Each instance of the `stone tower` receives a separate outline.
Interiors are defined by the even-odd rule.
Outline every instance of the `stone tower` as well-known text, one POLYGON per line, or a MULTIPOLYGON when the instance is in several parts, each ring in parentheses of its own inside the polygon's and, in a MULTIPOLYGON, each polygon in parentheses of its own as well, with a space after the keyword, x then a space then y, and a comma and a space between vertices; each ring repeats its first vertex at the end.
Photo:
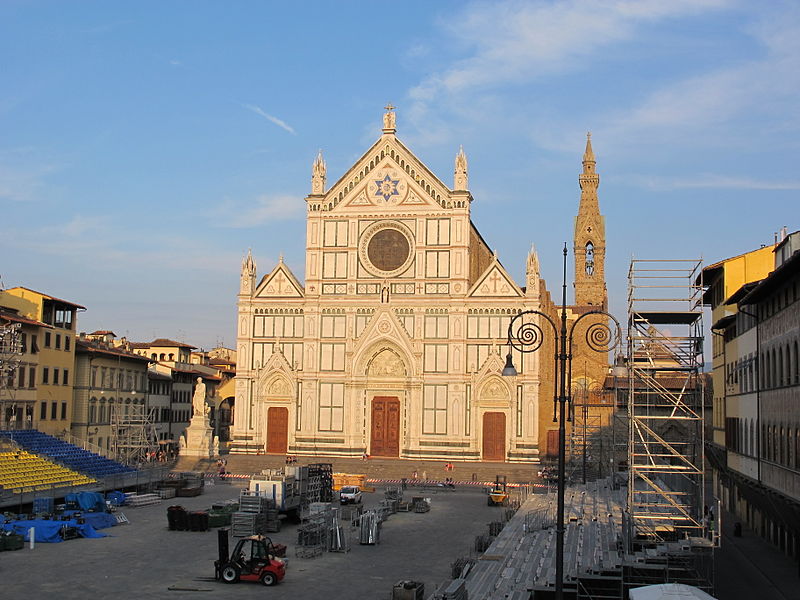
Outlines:
POLYGON ((604 268, 605 256, 605 218, 600 214, 597 190, 600 178, 596 172, 596 163, 591 143, 591 136, 589 132, 583 159, 583 170, 579 177, 581 195, 578 213, 575 219, 574 239, 575 275, 575 306, 590 306, 605 310, 607 306, 607 293, 604 268))

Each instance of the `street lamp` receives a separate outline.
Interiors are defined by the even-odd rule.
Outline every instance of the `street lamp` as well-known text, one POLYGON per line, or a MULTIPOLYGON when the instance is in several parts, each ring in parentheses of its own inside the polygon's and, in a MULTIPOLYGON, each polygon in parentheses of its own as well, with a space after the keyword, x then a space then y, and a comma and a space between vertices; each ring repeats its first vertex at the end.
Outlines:
POLYGON ((553 333, 555 344, 553 381, 558 383, 558 394, 554 399, 558 409, 557 420, 554 407, 554 420, 559 422, 558 451, 558 475, 556 542, 556 600, 563 600, 564 540, 565 453, 566 422, 567 418, 566 406, 571 394, 571 384, 567 380, 567 367, 571 368, 573 341, 573 335, 578 324, 589 315, 600 315, 611 319, 614 323, 613 329, 606 322, 598 321, 589 324, 585 334, 587 347, 597 352, 607 352, 616 347, 620 339, 620 325, 611 314, 601 310, 592 310, 583 313, 567 327, 566 296, 567 262, 567 246, 565 242, 563 252, 563 274, 560 328, 558 328, 551 317, 537 310, 528 310, 520 312, 511 319, 508 329, 508 352, 505 366, 502 372, 502 376, 517 376, 517 371, 513 364, 511 348, 524 353, 534 352, 540 349, 545 339, 545 332, 538 322, 525 322, 521 319, 527 315, 534 315, 549 323, 553 333))

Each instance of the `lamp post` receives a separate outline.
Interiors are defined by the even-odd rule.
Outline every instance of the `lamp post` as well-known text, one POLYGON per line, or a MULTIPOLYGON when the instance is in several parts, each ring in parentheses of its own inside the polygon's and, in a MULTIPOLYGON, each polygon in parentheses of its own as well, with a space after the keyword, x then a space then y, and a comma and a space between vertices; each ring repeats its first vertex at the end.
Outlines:
POLYGON ((568 388, 567 367, 571 367, 573 336, 577 326, 582 320, 590 315, 600 315, 614 320, 613 330, 607 323, 597 321, 589 324, 586 331, 586 345, 595 352, 607 352, 616 346, 620 338, 620 325, 613 316, 603 310, 594 310, 583 313, 568 326, 566 307, 567 246, 565 242, 563 252, 563 268, 562 299, 560 315, 560 327, 546 314, 537 310, 528 310, 520 312, 511 319, 508 329, 508 352, 505 366, 502 372, 502 376, 517 376, 517 371, 513 364, 511 348, 524 353, 531 353, 540 349, 545 339, 545 330, 536 322, 524 322, 525 315, 532 315, 540 318, 550 325, 556 343, 554 357, 553 381, 558 383, 558 393, 554 398, 554 422, 558 420, 558 471, 556 541, 556 600, 563 600, 564 542, 565 450, 567 410, 566 405, 571 394, 571 383, 568 388), (559 413, 556 419, 556 405, 559 413))

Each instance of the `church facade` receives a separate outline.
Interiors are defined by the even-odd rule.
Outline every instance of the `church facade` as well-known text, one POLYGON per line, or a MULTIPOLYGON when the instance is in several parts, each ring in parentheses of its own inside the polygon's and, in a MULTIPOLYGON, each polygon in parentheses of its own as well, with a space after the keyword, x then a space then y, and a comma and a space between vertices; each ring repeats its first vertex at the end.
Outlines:
MULTIPOLYGON (((542 456, 554 454, 553 395, 553 339, 539 351, 512 356, 519 375, 502 378, 509 321, 522 310, 538 310, 557 320, 555 307, 540 275, 537 255, 533 249, 527 257, 525 286, 517 285, 472 222, 467 159, 462 149, 456 156, 452 189, 428 169, 396 136, 395 113, 387 106, 380 139, 330 188, 322 154, 315 159, 307 205, 305 282, 300 282, 282 260, 260 279, 251 253, 243 260, 238 299, 237 370, 231 452, 343 456, 373 456, 426 459, 537 462, 542 456)), ((585 306, 605 308, 604 228, 597 204, 594 158, 588 141, 582 178, 581 212, 575 222, 576 297, 585 306)), ((591 370, 598 382, 605 373, 604 355, 591 370)), ((582 307, 570 307, 572 318, 582 307)))

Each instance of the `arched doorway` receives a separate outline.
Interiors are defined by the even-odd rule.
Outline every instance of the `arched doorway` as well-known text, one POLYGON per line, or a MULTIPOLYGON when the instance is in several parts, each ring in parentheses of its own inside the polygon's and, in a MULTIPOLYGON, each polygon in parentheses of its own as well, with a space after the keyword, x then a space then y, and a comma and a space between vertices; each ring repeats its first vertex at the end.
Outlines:
POLYGON ((267 433, 266 452, 270 454, 286 454, 288 446, 288 408, 284 407, 277 407, 273 406, 268 408, 267 419, 267 433))
POLYGON ((482 440, 482 459, 486 461, 505 461, 505 437, 506 417, 503 412, 485 412, 483 415, 482 440))
MULTIPOLYGON (((401 392, 396 395, 390 393, 376 391, 372 398, 370 408, 369 453, 374 456, 387 457, 399 457, 400 453, 401 421, 401 392)), ((366 373, 371 385, 375 385, 378 389, 387 390, 397 389, 406 378, 407 371, 405 362, 396 348, 384 346, 377 348, 366 366, 366 373)))
POLYGON ((511 405, 511 395, 507 384, 498 375, 490 375, 480 388, 479 395, 480 406, 484 409, 481 425, 481 451, 482 459, 486 461, 506 461, 506 438, 507 418, 511 405))
POLYGON ((395 396, 375 396, 372 401, 371 420, 370 451, 372 455, 383 457, 399 457, 400 425, 400 400, 395 396))

